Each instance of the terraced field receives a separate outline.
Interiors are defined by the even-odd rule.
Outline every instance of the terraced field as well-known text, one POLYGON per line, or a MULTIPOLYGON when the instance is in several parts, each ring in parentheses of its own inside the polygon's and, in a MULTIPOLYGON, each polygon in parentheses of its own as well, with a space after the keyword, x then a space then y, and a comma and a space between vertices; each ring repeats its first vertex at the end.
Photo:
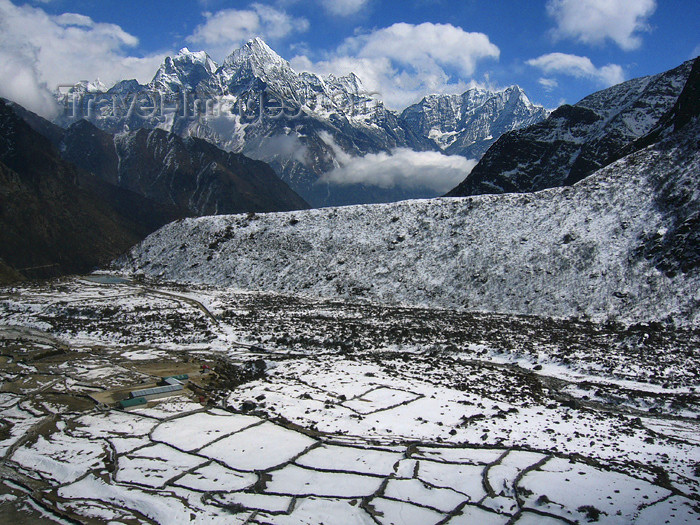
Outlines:
POLYGON ((390 524, 467 523, 696 523, 700 515, 700 453, 698 332, 658 324, 620 325, 519 316, 508 316, 325 301, 301 297, 237 292, 226 289, 73 278, 50 283, 0 289, 0 514, 27 523, 346 523, 390 524), (107 394, 154 382, 171 370, 200 370, 212 371, 192 378, 181 395, 159 399, 126 411, 97 401, 107 394))

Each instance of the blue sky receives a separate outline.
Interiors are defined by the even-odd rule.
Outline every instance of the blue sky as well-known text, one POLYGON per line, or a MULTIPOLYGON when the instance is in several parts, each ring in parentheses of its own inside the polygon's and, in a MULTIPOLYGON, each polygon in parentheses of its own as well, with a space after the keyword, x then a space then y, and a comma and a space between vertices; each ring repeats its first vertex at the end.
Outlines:
POLYGON ((500 88, 519 83, 534 101, 552 109, 563 102, 574 103, 588 94, 622 80, 667 70, 700 53, 700 1, 696 0, 415 0, 393 1, 367 0, 259 0, 255 2, 215 0, 90 1, 86 0, 0 0, 0 95, 13 98, 41 112, 56 84, 100 77, 107 85, 123 77, 148 82, 165 56, 185 47, 209 52, 217 62, 252 36, 260 36, 298 70, 344 74, 353 70, 394 109, 400 109, 429 92, 460 92, 472 85, 500 88))

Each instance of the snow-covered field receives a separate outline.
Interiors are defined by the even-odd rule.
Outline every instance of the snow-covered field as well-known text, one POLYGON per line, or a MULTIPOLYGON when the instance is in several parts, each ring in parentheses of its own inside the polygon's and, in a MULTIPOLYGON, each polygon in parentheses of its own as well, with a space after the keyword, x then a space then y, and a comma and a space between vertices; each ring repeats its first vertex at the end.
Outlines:
POLYGON ((552 523, 696 523, 700 517, 699 332, 657 324, 618 324, 415 308, 234 291, 225 288, 137 283, 104 284, 74 278, 42 284, 0 289, 0 474, 0 513, 30 522, 73 520, 83 523, 461 524, 552 523), (87 395, 151 381, 164 366, 211 365, 218 380, 201 389, 125 411, 97 406, 87 395), (266 373, 241 378, 234 372, 263 363, 266 373))
POLYGON ((684 267, 697 259, 697 241, 693 237, 700 205, 700 150, 697 145, 698 123, 671 139, 624 158, 574 186, 535 193, 401 202, 396 204, 319 209, 292 213, 209 217, 179 221, 163 227, 131 251, 118 265, 125 271, 166 281, 196 283, 322 297, 477 311, 618 320, 633 322, 657 320, 696 325, 700 322, 700 273, 697 266, 684 267))

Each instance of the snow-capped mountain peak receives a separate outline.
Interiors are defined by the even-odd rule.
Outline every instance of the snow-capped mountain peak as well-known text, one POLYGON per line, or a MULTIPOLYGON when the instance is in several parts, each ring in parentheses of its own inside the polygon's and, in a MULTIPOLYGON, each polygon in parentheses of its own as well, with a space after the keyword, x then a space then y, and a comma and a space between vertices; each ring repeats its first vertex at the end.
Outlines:
POLYGON ((201 82, 210 79, 218 67, 205 51, 192 52, 187 48, 182 48, 178 54, 173 57, 167 57, 156 73, 151 83, 152 87, 160 91, 171 92, 190 91, 195 90, 201 82))
POLYGON ((207 71, 213 74, 218 68, 218 66, 205 51, 200 51, 192 52, 187 47, 183 47, 173 59, 173 62, 181 64, 191 64, 195 65, 198 64, 204 66, 207 71))
POLYGON ((297 91, 299 84, 299 76, 292 68, 289 63, 281 57, 274 51, 260 38, 254 38, 230 54, 216 73, 221 85, 225 87, 231 94, 238 94, 251 90, 257 82, 261 82, 274 91, 279 95, 287 96, 292 100, 298 103, 297 91))
POLYGON ((416 132, 435 141, 444 152, 479 159, 499 136, 508 131, 531 125, 544 119, 549 113, 541 106, 534 105, 519 86, 514 85, 499 91, 492 91, 479 87, 473 87, 461 94, 429 95, 418 103, 404 110, 401 117, 416 132))
POLYGON ((232 74, 247 70, 253 74, 262 78, 271 76, 272 74, 284 71, 286 73, 293 72, 290 64, 269 47, 261 38, 255 38, 239 48, 233 51, 225 60, 221 67, 221 71, 232 74))
POLYGON ((239 48, 233 51, 225 61, 224 64, 238 64, 252 59, 256 59, 262 63, 268 63, 287 64, 289 63, 285 60, 271 48, 259 37, 255 37, 239 48))
POLYGON ((361 94, 365 92, 362 81, 355 73, 351 72, 347 75, 343 76, 338 76, 331 74, 325 78, 326 83, 330 85, 339 87, 350 93, 357 94, 361 94))
POLYGON ((513 85, 501 91, 508 96, 508 99, 510 103, 520 102, 528 107, 535 107, 526 94, 519 85, 513 85))
POLYGON ((84 80, 77 82, 73 88, 73 92, 78 93, 99 93, 107 91, 107 86, 98 78, 92 81, 84 80))

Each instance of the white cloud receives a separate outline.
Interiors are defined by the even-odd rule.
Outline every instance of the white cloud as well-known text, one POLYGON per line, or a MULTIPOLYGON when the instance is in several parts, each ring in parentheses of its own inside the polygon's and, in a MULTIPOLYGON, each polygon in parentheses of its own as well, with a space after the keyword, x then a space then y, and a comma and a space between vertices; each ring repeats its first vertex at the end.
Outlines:
MULTIPOLYGON (((71 26, 71 25, 90 28, 95 26, 94 21, 90 17, 74 13, 65 13, 55 17, 55 21, 62 26, 71 26)), ((129 39, 135 44, 138 42, 132 39, 136 38, 123 32, 122 38, 129 39)))
POLYGON ((450 24, 423 23, 419 25, 396 23, 389 27, 376 30, 370 33, 348 38, 341 47, 339 51, 365 58, 385 57, 399 63, 417 68, 423 62, 456 67, 461 74, 468 76, 473 74, 478 61, 487 58, 499 59, 500 49, 490 41, 487 35, 480 33, 471 33, 450 24))
POLYGON ((448 156, 438 152, 419 152, 404 148, 397 148, 389 152, 382 152, 361 157, 354 157, 344 152, 333 140, 329 134, 322 134, 321 138, 333 149, 339 166, 321 177, 321 181, 339 185, 362 184, 386 188, 400 187, 409 189, 428 188, 439 194, 445 193, 462 182, 478 162, 459 156, 448 156))
POLYGON ((558 88, 558 83, 556 79, 543 77, 538 79, 538 83, 545 89, 545 91, 549 92, 553 91, 557 86, 558 88))
POLYGON ((606 87, 625 81, 623 68, 616 64, 609 64, 599 68, 596 68, 589 58, 570 54, 558 53, 550 53, 537 58, 528 60, 527 64, 540 69, 547 74, 557 73, 579 78, 587 78, 593 80, 606 87))
POLYGON ((558 24, 553 34, 558 38, 571 38, 586 44, 601 44, 608 39, 613 41, 624 50, 632 50, 637 48, 643 43, 638 33, 651 30, 646 20, 652 15, 656 8, 656 0, 549 0, 547 4, 547 12, 558 24))
POLYGON ((51 116, 55 109, 51 93, 58 85, 99 78, 108 85, 125 78, 135 78, 143 83, 149 81, 166 54, 155 54, 142 57, 129 56, 128 49, 138 45, 138 39, 115 24, 97 23, 83 15, 68 13, 57 16, 51 16, 41 9, 28 6, 19 7, 7 0, 0 0, 0 95, 10 98, 45 116, 51 116))
POLYGON ((286 159, 292 158, 297 161, 303 164, 307 163, 307 157, 308 149, 300 140, 297 134, 292 134, 288 135, 279 135, 263 138, 254 150, 250 150, 245 152, 249 157, 260 160, 266 161, 270 161, 281 158, 286 159))
POLYGON ((31 50, 26 50, 25 54, 16 54, 4 47, 0 50, 0 96, 13 101, 47 118, 52 118, 58 114, 59 108, 47 85, 42 79, 36 65, 36 60, 32 60, 31 50))
POLYGON ((206 21, 195 28, 194 33, 187 38, 188 42, 206 46, 210 55, 216 59, 220 60, 242 44, 255 37, 260 37, 270 40, 277 40, 296 32, 306 32, 309 27, 309 22, 304 18, 293 17, 284 12, 269 6, 256 3, 246 10, 228 9, 222 10, 215 13, 204 13, 206 21))
POLYGON ((365 7, 369 0, 321 0, 321 3, 325 9, 333 15, 342 16, 349 16, 357 13, 365 7))
POLYGON ((305 55, 297 56, 291 60, 295 69, 312 71, 321 74, 346 74, 353 72, 359 76, 368 90, 379 93, 390 108, 400 109, 430 93, 451 93, 463 91, 475 83, 468 80, 475 72, 479 61, 499 58, 500 50, 484 33, 471 33, 449 24, 424 23, 419 25, 398 23, 389 27, 347 38, 336 51, 315 62, 305 55))

